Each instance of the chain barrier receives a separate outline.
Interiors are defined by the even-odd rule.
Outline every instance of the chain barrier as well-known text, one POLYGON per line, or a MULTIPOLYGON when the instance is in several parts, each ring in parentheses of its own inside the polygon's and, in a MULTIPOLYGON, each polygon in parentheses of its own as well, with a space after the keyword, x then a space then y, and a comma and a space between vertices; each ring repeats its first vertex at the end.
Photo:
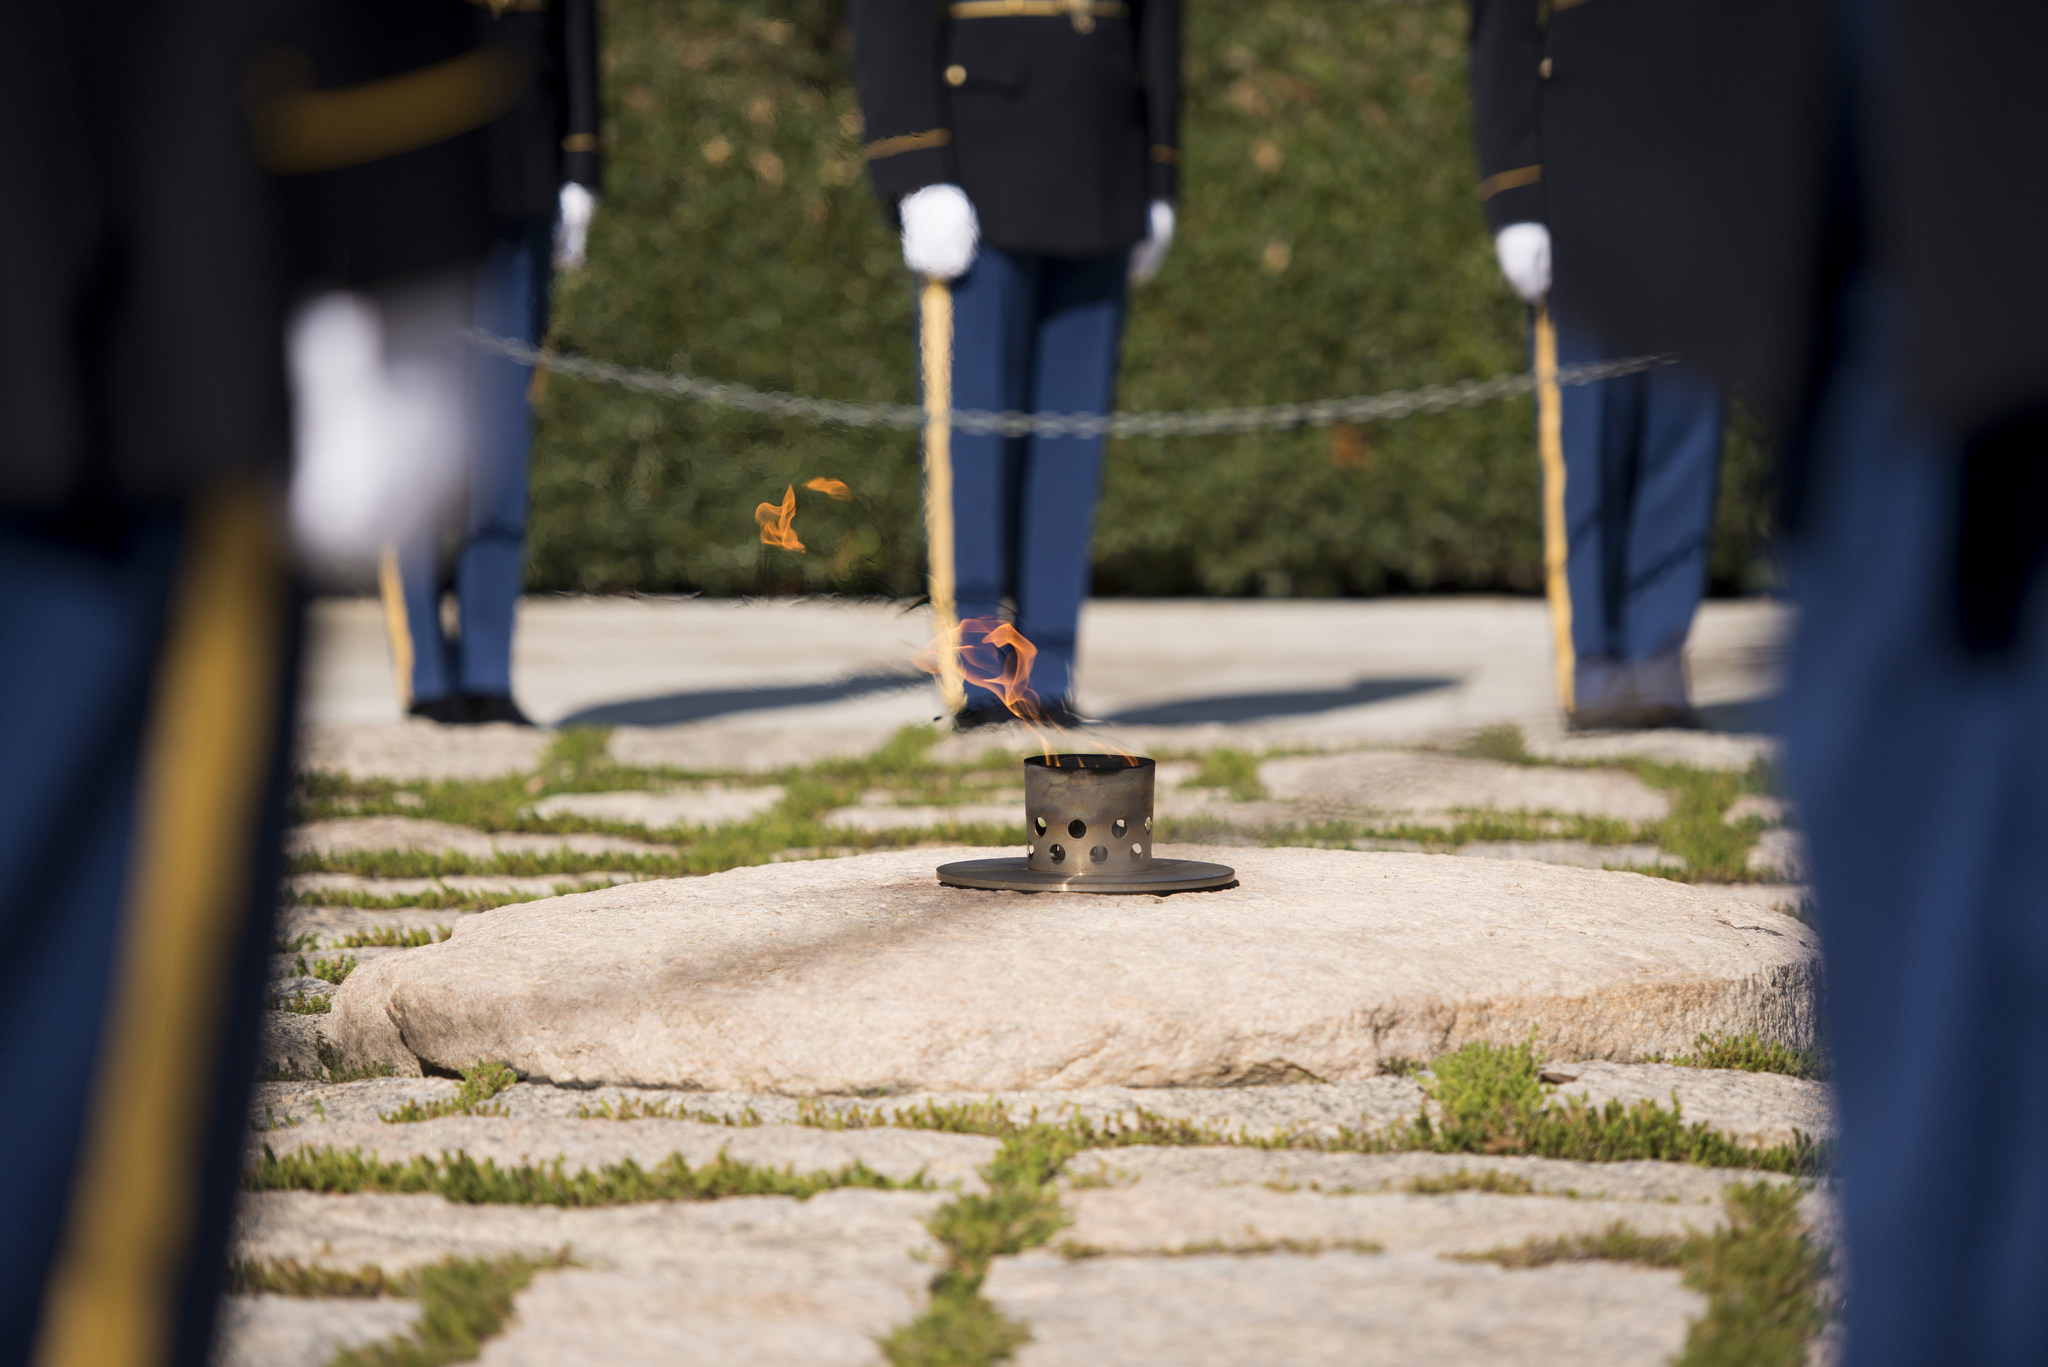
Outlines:
MULTIPOLYGON (((948 416, 952 430, 969 434, 1138 437, 1199 436, 1327 427, 1346 422, 1369 422, 1482 405, 1529 393, 1535 384, 1530 372, 1513 372, 1487 378, 1370 395, 1245 407, 1105 414, 1051 413, 955 409, 948 416)), ((922 407, 907 404, 867 403, 808 397, 560 353, 489 333, 469 329, 465 335, 480 349, 557 374, 663 397, 693 400, 748 413, 859 428, 921 429, 928 419, 922 407)), ((1559 367, 1558 382, 1564 386, 1582 385, 1672 364, 1674 357, 1659 355, 1559 367)))

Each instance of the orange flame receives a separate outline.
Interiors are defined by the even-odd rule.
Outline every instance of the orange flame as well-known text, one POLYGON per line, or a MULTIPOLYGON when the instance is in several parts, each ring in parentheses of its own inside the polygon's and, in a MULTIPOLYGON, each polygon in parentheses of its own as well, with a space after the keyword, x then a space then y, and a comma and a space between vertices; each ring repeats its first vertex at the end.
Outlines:
POLYGON ((765 502, 758 505, 755 514, 760 530, 760 539, 762 544, 802 553, 806 549, 794 532, 795 497, 793 486, 789 486, 780 505, 765 502))
MULTIPOLYGON (((1057 764, 1054 735, 1065 736, 1065 728, 1046 720, 1039 696, 1029 686, 1038 648, 1012 624, 997 617, 969 618, 950 627, 913 658, 915 666, 937 676, 950 656, 964 682, 992 691, 1012 714, 1032 731, 1048 761, 1057 764)), ((1100 742, 1104 750, 1135 766, 1138 757, 1106 741, 1100 742)))
POLYGON ((837 501, 850 501, 853 496, 849 487, 845 482, 827 477, 817 477, 807 481, 805 487, 810 490, 822 493, 837 501))

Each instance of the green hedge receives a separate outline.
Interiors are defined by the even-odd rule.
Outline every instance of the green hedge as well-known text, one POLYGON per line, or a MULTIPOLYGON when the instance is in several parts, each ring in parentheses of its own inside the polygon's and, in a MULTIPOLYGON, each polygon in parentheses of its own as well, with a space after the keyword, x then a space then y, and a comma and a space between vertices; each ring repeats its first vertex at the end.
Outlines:
MULTIPOLYGON (((1492 374, 1524 365, 1522 310, 1498 279, 1472 188, 1461 5, 1281 0, 1236 6, 1193 0, 1188 17, 1185 197, 1179 237, 1162 278, 1133 297, 1119 401, 1129 408, 1205 407, 1369 392, 1492 374)), ((863 178, 841 0, 610 0, 606 59, 612 158, 587 270, 559 282, 556 341, 572 351, 798 392, 859 400, 915 401, 911 283, 863 178)), ((1116 442, 1109 451, 1095 542, 1099 593, 1307 595, 1537 587, 1540 578, 1535 459, 1527 401, 1348 430, 1116 442)), ((554 377, 539 406, 531 571, 537 589, 737 592, 920 592, 919 459, 913 434, 852 432, 741 416, 554 377), (760 546, 752 510, 821 474, 849 483, 851 504, 798 491, 802 555, 760 546)), ((1766 574, 1763 464, 1752 443, 1736 441, 1728 467, 1715 576, 1725 587, 1754 588, 1766 574)))

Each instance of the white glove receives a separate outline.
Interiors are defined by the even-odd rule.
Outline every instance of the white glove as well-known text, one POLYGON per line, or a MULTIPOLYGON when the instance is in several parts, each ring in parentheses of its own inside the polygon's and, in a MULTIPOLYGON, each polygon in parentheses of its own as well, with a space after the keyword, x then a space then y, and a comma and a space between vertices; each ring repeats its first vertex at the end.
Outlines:
POLYGON ((1532 222, 1510 224, 1498 232, 1495 239, 1497 257, 1503 274, 1519 296, 1531 304, 1537 303, 1547 294, 1552 282, 1551 236, 1546 225, 1532 222))
POLYGON ((960 187, 950 184, 935 184, 917 190, 899 202, 904 259, 915 273, 946 281, 965 274, 976 258, 979 240, 978 216, 971 202, 960 187))
POLYGON ((559 214, 555 229, 553 254, 555 267, 563 271, 581 268, 585 260, 589 230, 597 199, 589 189, 576 182, 568 182, 561 186, 559 194, 559 214))
POLYGON ((1166 200, 1155 200, 1150 203, 1148 236, 1132 248, 1129 263, 1129 279, 1134 284, 1146 284, 1158 275, 1173 240, 1176 224, 1176 212, 1172 203, 1166 200))
POLYGON ((442 524, 461 492, 468 441, 467 346, 459 330, 471 302, 467 270, 378 296, 338 290, 313 297, 296 309, 287 327, 287 357, 294 398, 294 467, 289 500, 292 530, 302 557, 312 570, 348 573, 373 566, 385 544, 406 541, 442 524))

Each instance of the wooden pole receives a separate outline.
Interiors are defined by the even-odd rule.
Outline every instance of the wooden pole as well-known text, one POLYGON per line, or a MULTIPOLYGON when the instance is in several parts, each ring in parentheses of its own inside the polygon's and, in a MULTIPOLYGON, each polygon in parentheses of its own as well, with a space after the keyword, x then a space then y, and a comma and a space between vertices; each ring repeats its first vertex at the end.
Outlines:
POLYGON ((413 652, 396 547, 386 545, 381 554, 379 564, 379 586, 401 713, 410 708, 413 652))
POLYGON ((1562 409, 1555 328, 1546 304, 1537 304, 1535 315, 1535 381, 1538 415, 1538 441, 1542 474, 1545 581, 1553 636, 1557 695, 1560 708, 1569 716, 1575 709, 1575 655, 1572 636, 1572 613, 1568 575, 1569 537, 1565 508, 1566 471, 1562 445, 1562 409))
POLYGON ((962 647, 957 616, 950 411, 952 407, 953 309, 949 284, 936 278, 927 278, 921 292, 921 344, 926 422, 923 435, 925 515, 928 542, 929 588, 935 638, 939 641, 939 688, 946 708, 956 713, 967 703, 958 650, 962 647))

